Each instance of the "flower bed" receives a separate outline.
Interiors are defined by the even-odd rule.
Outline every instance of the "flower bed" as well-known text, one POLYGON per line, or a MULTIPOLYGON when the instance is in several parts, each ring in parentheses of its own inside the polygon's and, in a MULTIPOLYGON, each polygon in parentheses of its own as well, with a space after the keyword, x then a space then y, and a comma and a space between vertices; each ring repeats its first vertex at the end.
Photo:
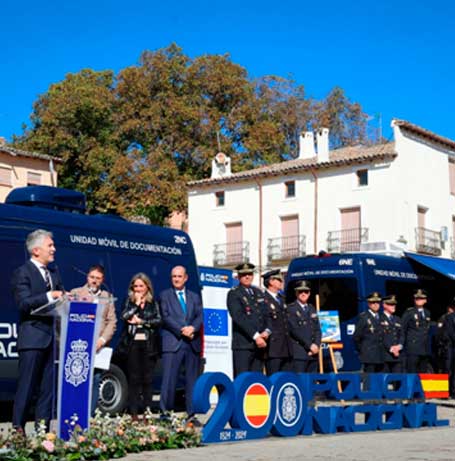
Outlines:
POLYGON ((134 453, 149 450, 159 450, 171 448, 186 448, 198 446, 200 442, 200 431, 182 419, 172 415, 168 421, 164 422, 153 417, 151 413, 146 412, 143 419, 136 422, 128 415, 114 417, 103 416, 99 413, 92 419, 90 429, 83 432, 77 424, 77 417, 68 423, 72 428, 71 440, 65 441, 56 437, 55 433, 47 433, 44 426, 40 427, 33 435, 27 436, 18 431, 10 430, 5 434, 0 434, 0 460, 21 461, 38 460, 42 461, 81 460, 103 460, 122 457, 129 453, 134 453))

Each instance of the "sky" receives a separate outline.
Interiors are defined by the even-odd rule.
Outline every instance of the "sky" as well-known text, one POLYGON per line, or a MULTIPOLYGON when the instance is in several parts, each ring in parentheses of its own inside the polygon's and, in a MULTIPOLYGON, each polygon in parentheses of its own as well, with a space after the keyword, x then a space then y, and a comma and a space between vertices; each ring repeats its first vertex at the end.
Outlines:
POLYGON ((350 100, 360 103, 366 113, 372 116, 371 124, 377 126, 380 114, 385 138, 391 138, 390 122, 393 117, 403 119, 455 140, 455 122, 453 114, 455 106, 455 2, 448 0, 323 1, 287 0, 276 1, 262 0, 175 0, 167 2, 148 0, 59 0, 2 0, 1 5, 0 52, 0 135, 8 140, 23 132, 23 123, 28 124, 34 101, 54 83, 63 80, 66 74, 89 68, 96 70, 112 69, 116 72, 136 64, 143 50, 155 50, 176 42, 190 58, 205 54, 229 54, 232 60, 246 68, 252 78, 267 75, 292 76, 297 83, 304 85, 308 96, 324 98, 334 86, 341 86, 350 100))

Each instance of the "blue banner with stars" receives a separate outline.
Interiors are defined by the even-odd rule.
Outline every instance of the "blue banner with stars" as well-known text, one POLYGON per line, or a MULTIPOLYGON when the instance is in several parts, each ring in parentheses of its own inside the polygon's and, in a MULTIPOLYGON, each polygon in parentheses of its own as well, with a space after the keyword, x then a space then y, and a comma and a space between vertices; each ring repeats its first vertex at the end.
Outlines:
POLYGON ((218 309, 204 308, 204 334, 212 336, 228 336, 228 311, 223 309, 218 309))

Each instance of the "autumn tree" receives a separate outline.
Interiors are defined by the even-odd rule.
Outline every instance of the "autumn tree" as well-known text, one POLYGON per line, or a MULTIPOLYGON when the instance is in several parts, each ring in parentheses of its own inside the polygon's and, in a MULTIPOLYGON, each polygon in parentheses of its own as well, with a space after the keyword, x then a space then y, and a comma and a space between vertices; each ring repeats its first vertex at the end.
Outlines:
POLYGON ((31 119, 32 127, 15 139, 15 143, 27 149, 59 157, 64 161, 59 167, 59 186, 80 190, 87 193, 89 207, 98 209, 103 199, 97 196, 97 192, 106 178, 106 173, 112 166, 118 151, 115 145, 115 127, 113 117, 115 95, 113 91, 114 76, 112 71, 97 72, 86 69, 76 74, 68 74, 62 82, 51 85, 47 93, 40 96, 34 104, 31 119))
POLYGON ((318 101, 306 96, 303 86, 288 78, 268 76, 253 80, 249 78, 246 69, 232 61, 228 55, 205 55, 190 59, 177 45, 173 44, 166 48, 143 52, 137 65, 125 68, 116 75, 111 71, 96 72, 88 69, 67 76, 63 81, 52 85, 34 104, 30 127, 15 139, 15 143, 25 149, 38 151, 62 158, 63 162, 59 170, 60 186, 77 189, 86 193, 91 211, 116 212, 126 216, 140 213, 160 224, 169 212, 186 208, 186 180, 208 177, 210 171, 211 160, 219 149, 232 157, 234 172, 297 157, 299 133, 324 126, 330 129, 332 146, 336 147, 361 142, 365 135, 365 117, 359 104, 351 102, 340 88, 334 88, 324 100, 318 101))

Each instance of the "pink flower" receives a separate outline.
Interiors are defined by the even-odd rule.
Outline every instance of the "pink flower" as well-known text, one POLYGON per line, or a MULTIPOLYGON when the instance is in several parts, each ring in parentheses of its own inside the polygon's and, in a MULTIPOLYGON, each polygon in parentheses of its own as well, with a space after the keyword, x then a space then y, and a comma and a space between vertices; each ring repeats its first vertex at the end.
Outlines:
POLYGON ((44 440, 42 443, 43 448, 50 453, 52 453, 53 452, 55 447, 53 442, 49 440, 44 440))

